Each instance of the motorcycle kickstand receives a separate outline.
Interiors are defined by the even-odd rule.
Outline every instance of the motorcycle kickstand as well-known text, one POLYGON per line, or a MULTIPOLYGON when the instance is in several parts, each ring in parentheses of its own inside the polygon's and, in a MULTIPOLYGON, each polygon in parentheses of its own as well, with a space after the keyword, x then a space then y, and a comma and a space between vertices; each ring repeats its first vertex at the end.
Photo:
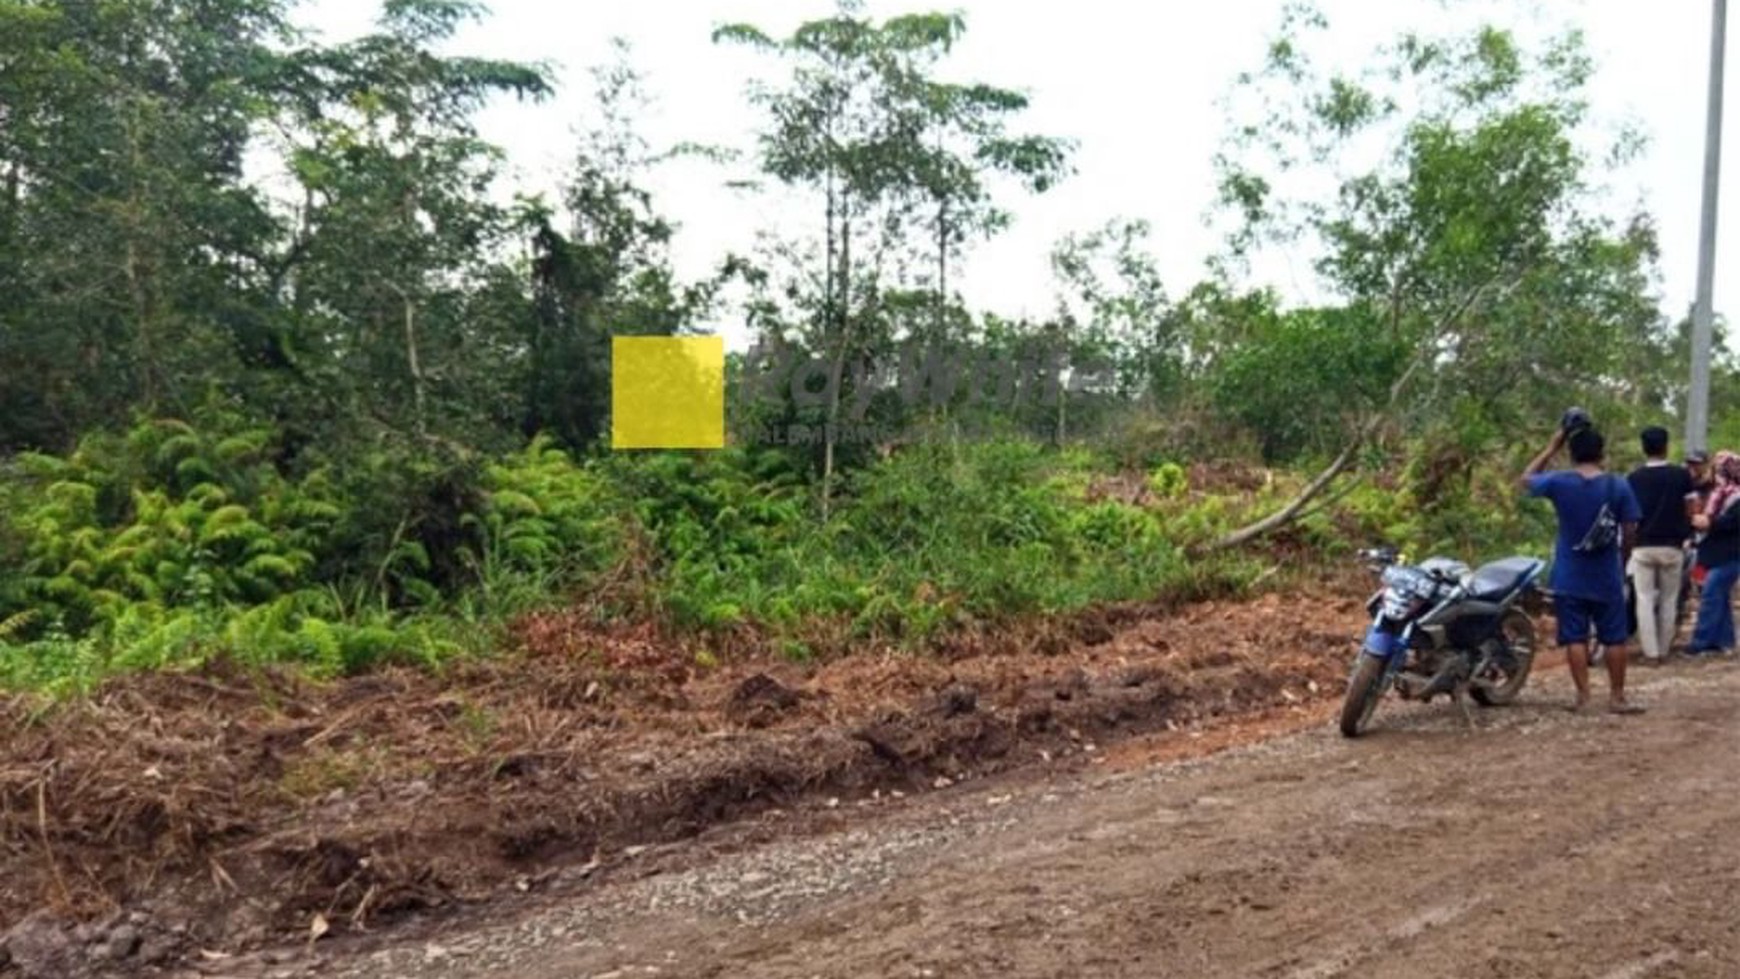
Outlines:
POLYGON ((1469 730, 1475 730, 1478 726, 1468 702, 1466 695, 1467 683, 1458 683, 1451 691, 1452 698, 1460 709, 1469 730))

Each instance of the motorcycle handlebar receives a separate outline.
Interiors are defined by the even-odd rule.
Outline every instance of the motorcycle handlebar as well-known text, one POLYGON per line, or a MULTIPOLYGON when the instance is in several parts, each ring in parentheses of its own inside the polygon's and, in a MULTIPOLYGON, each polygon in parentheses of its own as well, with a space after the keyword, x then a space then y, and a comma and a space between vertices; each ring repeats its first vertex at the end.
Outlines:
POLYGON ((1384 547, 1380 548, 1363 548, 1358 551, 1358 556, 1362 561, 1373 562, 1386 565, 1396 563, 1401 559, 1397 549, 1391 547, 1384 547))

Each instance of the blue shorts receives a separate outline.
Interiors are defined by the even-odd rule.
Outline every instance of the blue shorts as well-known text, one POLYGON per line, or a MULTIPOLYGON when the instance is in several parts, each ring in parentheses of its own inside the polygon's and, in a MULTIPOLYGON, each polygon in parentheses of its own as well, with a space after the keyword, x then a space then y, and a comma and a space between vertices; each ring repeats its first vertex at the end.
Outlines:
POLYGON ((1629 640, 1631 632, 1627 603, 1622 599, 1604 602, 1576 597, 1559 595, 1554 598, 1554 608, 1557 620, 1557 637, 1560 646, 1589 642, 1592 632, 1601 644, 1611 647, 1622 645, 1629 640))

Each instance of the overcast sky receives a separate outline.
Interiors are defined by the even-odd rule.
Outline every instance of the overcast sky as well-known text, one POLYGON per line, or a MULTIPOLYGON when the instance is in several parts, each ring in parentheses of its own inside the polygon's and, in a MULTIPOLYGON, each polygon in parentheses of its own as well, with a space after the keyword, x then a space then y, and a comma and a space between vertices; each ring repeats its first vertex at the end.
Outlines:
MULTIPOLYGON (((971 305, 1013 316, 1049 313, 1053 302, 1046 254, 1057 238, 1122 216, 1151 221, 1155 255, 1170 294, 1180 295, 1198 280, 1219 239, 1201 220, 1213 197, 1212 159, 1227 128, 1216 102, 1242 71, 1258 66, 1282 0, 1165 3, 1134 0, 962 0, 934 3, 869 0, 866 13, 878 17, 917 10, 959 10, 967 20, 966 39, 949 61, 951 75, 1021 89, 1033 98, 1024 129, 1077 140, 1076 176, 1040 198, 1010 198, 1017 222, 1007 234, 970 254, 961 287, 971 305)), ((540 106, 494 106, 483 119, 484 134, 508 150, 518 187, 552 188, 574 151, 576 127, 586 116, 591 86, 586 68, 610 59, 609 38, 626 38, 657 102, 641 129, 656 146, 687 140, 748 147, 760 118, 743 95, 749 79, 778 69, 762 56, 710 42, 711 29, 721 23, 747 20, 777 35, 834 10, 831 0, 650 0, 613 4, 544 0, 493 0, 490 17, 456 40, 465 53, 548 62, 558 70, 560 93, 540 106)), ((1400 29, 1536 21, 1582 27, 1600 68, 1590 94, 1602 118, 1638 122, 1651 140, 1645 157, 1622 174, 1607 201, 1620 212, 1641 204, 1657 218, 1663 249, 1661 301, 1672 316, 1688 310, 1694 293, 1710 27, 1709 0, 1555 0, 1547 13, 1473 0, 1324 0, 1336 57, 1355 67, 1400 29)), ((703 276, 729 249, 748 250, 755 230, 792 220, 777 202, 726 192, 720 169, 692 163, 666 169, 650 182, 661 211, 681 223, 675 258, 685 276, 703 276)), ((375 8, 357 0, 305 0, 297 20, 333 41, 367 29, 375 8)), ((1281 255, 1264 269, 1264 278, 1292 296, 1310 294, 1310 254, 1281 255)), ((1720 312, 1733 295, 1736 239, 1728 233, 1718 251, 1715 304, 1720 312)), ((1740 147, 1734 97, 1727 108, 1727 179, 1732 182, 1740 147)), ((1740 219, 1740 184, 1729 182, 1720 210, 1724 230, 1740 219)), ((727 325, 728 342, 737 347, 744 337, 727 325)))

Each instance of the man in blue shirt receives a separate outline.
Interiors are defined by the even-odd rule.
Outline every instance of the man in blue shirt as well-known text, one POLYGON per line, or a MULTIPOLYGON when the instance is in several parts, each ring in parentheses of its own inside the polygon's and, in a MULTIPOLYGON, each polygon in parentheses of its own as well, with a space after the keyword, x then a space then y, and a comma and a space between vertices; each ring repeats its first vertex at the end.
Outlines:
POLYGON ((1630 632, 1623 574, 1642 513, 1629 482, 1604 470, 1604 438, 1590 425, 1562 428, 1522 474, 1522 485, 1530 496, 1550 499, 1557 513, 1558 529, 1551 579, 1560 646, 1564 647, 1577 694, 1572 710, 1581 710, 1589 704, 1589 652, 1591 635, 1605 647, 1610 690, 1610 710, 1616 713, 1640 713, 1643 708, 1627 703, 1624 688, 1630 632), (1573 469, 1545 472, 1547 464, 1568 445, 1573 469))

